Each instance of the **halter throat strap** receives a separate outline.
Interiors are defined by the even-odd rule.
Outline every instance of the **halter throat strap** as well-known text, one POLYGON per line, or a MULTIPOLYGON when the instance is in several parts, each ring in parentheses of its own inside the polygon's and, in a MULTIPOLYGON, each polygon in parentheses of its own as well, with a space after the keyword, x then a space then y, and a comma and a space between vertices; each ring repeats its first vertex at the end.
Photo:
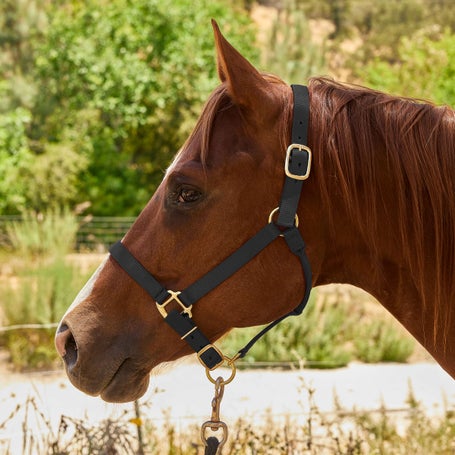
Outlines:
POLYGON ((212 370, 223 364, 226 358, 219 350, 200 330, 192 319, 192 305, 232 275, 255 257, 277 238, 283 237, 290 251, 299 258, 304 276, 306 288, 302 301, 294 310, 271 323, 260 332, 243 348, 239 351, 235 358, 244 357, 254 344, 272 328, 288 316, 301 314, 309 299, 312 281, 311 267, 305 251, 305 244, 298 229, 297 212, 303 181, 309 177, 311 166, 311 152, 307 145, 307 139, 309 119, 309 95, 307 86, 292 85, 294 103, 291 145, 287 149, 284 168, 285 179, 279 207, 272 212, 268 223, 255 235, 219 264, 195 282, 179 293, 166 289, 128 250, 122 242, 118 242, 110 248, 111 255, 130 277, 134 280, 155 300, 157 308, 167 324, 196 352, 200 361, 208 370, 212 370), (167 305, 173 302, 179 305, 180 309, 167 310, 167 305), (276 210, 279 214, 275 223, 273 215, 276 210))

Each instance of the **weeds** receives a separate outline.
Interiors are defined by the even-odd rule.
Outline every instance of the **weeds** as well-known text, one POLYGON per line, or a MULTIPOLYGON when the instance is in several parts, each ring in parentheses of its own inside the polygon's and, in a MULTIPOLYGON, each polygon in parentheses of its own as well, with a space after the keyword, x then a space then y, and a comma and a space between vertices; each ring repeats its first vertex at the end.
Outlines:
POLYGON ((0 455, 35 455, 39 454, 58 455, 93 455, 135 454, 137 443, 129 427, 123 419, 115 420, 108 418, 96 424, 83 420, 62 415, 56 431, 50 419, 41 410, 35 397, 28 397, 23 403, 17 404, 6 419, 0 423, 0 435, 5 429, 10 436, 10 442, 1 444, 9 438, 0 438, 0 455), (16 437, 10 434, 13 428, 15 429, 16 437), (20 427, 20 435, 17 434, 20 427))
MULTIPOLYGON (((307 385, 302 379, 300 390, 302 398, 302 410, 301 415, 277 419, 270 413, 263 417, 248 420, 241 418, 229 425, 230 435, 223 451, 224 455, 398 455, 414 454, 419 455, 453 455, 455 451, 455 415, 447 410, 443 418, 430 418, 414 397, 410 387, 407 407, 398 413, 383 407, 375 411, 366 412, 346 411, 335 402, 334 411, 329 413, 321 412, 315 403, 314 397, 315 389, 307 385)), ((132 455, 136 454, 161 455, 203 455, 204 448, 199 438, 199 427, 194 424, 179 429, 169 418, 159 427, 151 420, 147 420, 147 408, 154 403, 142 403, 139 419, 139 404, 116 419, 108 418, 97 423, 62 415, 56 430, 40 409, 35 398, 29 397, 25 402, 14 406, 4 421, 0 421, 0 455, 33 454, 66 455, 74 454, 87 455, 132 455), (17 446, 2 444, 2 433, 13 427, 20 433, 17 446), (132 423, 142 428, 142 435, 139 439, 132 423)))

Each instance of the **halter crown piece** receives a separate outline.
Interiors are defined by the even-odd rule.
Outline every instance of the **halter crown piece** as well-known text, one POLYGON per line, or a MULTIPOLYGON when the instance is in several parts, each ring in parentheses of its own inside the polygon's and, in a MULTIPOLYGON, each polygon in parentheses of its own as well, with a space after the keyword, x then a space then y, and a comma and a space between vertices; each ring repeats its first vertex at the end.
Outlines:
POLYGON ((285 178, 279 206, 270 214, 269 221, 260 231, 219 264, 188 287, 181 291, 166 290, 154 277, 128 250, 122 243, 118 242, 111 247, 110 254, 133 280, 137 282, 155 300, 157 308, 167 324, 196 352, 201 363, 205 366, 209 379, 215 383, 209 372, 226 363, 232 368, 232 375, 224 383, 230 382, 235 374, 234 361, 245 356, 254 344, 268 331, 288 316, 301 314, 308 301, 311 289, 312 279, 311 268, 305 250, 305 244, 298 229, 297 210, 303 182, 309 176, 311 167, 311 151, 307 145, 309 117, 309 92, 306 86, 292 85, 294 102, 292 132, 292 142, 286 152, 284 168, 285 178), (260 332, 231 359, 223 355, 198 328, 192 318, 192 305, 232 275, 256 256, 272 242, 279 237, 283 237, 292 253, 300 259, 306 285, 305 293, 301 302, 294 310, 271 323, 260 332), (172 302, 177 303, 181 309, 166 310, 167 305, 172 302), (276 221, 272 220, 276 212, 279 212, 276 221))

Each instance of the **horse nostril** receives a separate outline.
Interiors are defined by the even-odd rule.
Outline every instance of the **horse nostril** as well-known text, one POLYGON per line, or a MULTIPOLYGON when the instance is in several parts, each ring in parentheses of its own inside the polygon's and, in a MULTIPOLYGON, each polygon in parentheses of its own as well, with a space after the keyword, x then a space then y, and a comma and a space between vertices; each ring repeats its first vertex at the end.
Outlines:
POLYGON ((71 331, 67 325, 63 323, 58 329, 55 339, 55 343, 56 349, 59 354, 62 358, 66 364, 67 368, 71 368, 77 361, 78 354, 77 351, 77 345, 75 340, 71 331))

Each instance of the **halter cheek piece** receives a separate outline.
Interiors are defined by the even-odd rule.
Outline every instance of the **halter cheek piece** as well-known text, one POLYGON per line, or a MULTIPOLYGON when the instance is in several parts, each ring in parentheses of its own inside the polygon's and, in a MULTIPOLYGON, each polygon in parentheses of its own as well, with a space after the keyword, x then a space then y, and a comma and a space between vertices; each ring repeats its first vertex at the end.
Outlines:
POLYGON ((227 361, 230 365, 236 359, 244 357, 259 338, 288 316, 301 314, 309 299, 312 281, 311 268, 305 250, 305 244, 298 229, 297 209, 300 197, 303 181, 309 177, 311 165, 311 152, 307 145, 307 138, 309 118, 309 94, 307 86, 292 85, 294 104, 292 132, 292 143, 287 149, 284 168, 285 178, 280 204, 270 215, 268 224, 227 258, 187 288, 178 292, 168 290, 160 284, 126 248, 120 241, 110 248, 111 255, 125 271, 155 300, 157 308, 167 324, 179 334, 197 354, 199 359, 209 372, 227 361), (232 359, 225 357, 198 328, 192 318, 192 305, 250 261, 278 237, 283 237, 290 250, 300 259, 306 287, 302 301, 294 310, 271 323, 259 333, 232 359), (168 311, 166 307, 171 301, 180 305, 180 310, 174 309, 168 311), (272 220, 276 212, 279 212, 276 221, 272 220))

